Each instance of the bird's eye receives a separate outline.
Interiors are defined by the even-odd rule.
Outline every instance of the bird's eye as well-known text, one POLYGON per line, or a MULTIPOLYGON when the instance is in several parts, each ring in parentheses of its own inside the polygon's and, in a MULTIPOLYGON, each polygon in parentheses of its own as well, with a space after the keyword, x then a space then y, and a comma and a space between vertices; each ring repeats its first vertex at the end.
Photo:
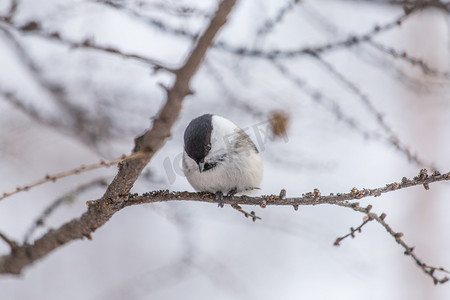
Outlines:
POLYGON ((208 151, 208 153, 211 149, 211 144, 206 145, 206 149, 205 147, 206 151, 208 151))

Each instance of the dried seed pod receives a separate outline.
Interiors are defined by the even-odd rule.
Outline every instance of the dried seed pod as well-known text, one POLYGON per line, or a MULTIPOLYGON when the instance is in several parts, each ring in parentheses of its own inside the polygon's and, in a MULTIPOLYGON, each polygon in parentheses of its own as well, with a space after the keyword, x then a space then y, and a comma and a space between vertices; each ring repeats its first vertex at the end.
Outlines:
POLYGON ((272 133, 274 138, 279 138, 285 136, 287 132, 288 122, 289 124, 289 118, 287 114, 285 112, 281 111, 275 111, 271 113, 270 120, 270 124, 272 133))

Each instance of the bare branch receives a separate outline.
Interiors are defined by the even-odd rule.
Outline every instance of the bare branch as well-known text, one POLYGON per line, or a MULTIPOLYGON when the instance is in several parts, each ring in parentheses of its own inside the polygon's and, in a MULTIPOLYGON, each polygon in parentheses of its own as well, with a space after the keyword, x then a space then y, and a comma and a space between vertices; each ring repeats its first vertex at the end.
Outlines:
MULTIPOLYGON (((226 51, 239 56, 255 57, 259 58, 272 59, 276 58, 285 59, 307 55, 314 53, 321 54, 333 50, 351 47, 369 41, 377 35, 390 30, 401 25, 407 19, 416 12, 429 6, 420 4, 410 6, 412 8, 405 9, 403 14, 392 21, 382 25, 377 25, 367 32, 360 35, 351 35, 344 39, 317 46, 309 47, 303 47, 299 49, 293 50, 276 49, 268 51, 257 49, 251 49, 243 47, 238 47, 219 41, 212 43, 212 47, 226 51)), ((150 18, 146 16, 142 16, 139 12, 132 10, 120 3, 108 0, 93 0, 93 1, 130 14, 147 24, 169 33, 180 36, 186 37, 192 40, 196 40, 198 35, 187 31, 182 28, 174 28, 162 22, 150 18)), ((21 30, 30 33, 36 33, 40 36, 41 32, 35 30, 39 27, 32 27, 33 31, 28 29, 29 26, 23 26, 21 30)), ((54 38, 56 40, 61 38, 57 32, 54 37, 50 34, 44 34, 45 38, 54 38)), ((109 51, 96 46, 94 49, 115 53, 116 49, 109 51)), ((81 46, 80 43, 75 43, 74 47, 81 46)), ((161 68, 171 70, 170 68, 163 67, 161 68)), ((90 47, 88 40, 87 47, 90 47)), ((70 46, 71 42, 66 42, 70 46)), ((145 58, 142 60, 145 62, 145 58)))
POLYGON ((267 19, 264 23, 262 27, 258 30, 257 35, 258 36, 262 35, 266 35, 272 31, 275 27, 278 24, 282 22, 287 13, 291 12, 295 7, 295 5, 301 2, 300 0, 288 0, 285 5, 280 8, 273 19, 267 19))
POLYGON ((245 56, 256 57, 270 59, 286 59, 304 55, 317 54, 322 54, 329 51, 344 48, 348 48, 369 41, 377 35, 390 30, 401 25, 402 23, 414 13, 418 11, 421 7, 416 6, 410 9, 405 10, 403 14, 394 20, 383 25, 376 25, 369 31, 363 34, 350 36, 342 40, 313 47, 305 47, 295 50, 284 50, 278 49, 269 51, 246 49, 248 48, 235 48, 219 41, 215 46, 220 49, 230 52, 236 55, 245 56))
POLYGON ((383 129, 388 135, 387 142, 392 145, 398 150, 406 156, 410 162, 416 163, 420 168, 425 166, 434 170, 436 168, 428 164, 421 160, 417 155, 412 153, 408 146, 405 145, 393 131, 390 126, 386 123, 385 119, 382 113, 378 111, 372 102, 367 95, 360 90, 356 85, 336 69, 335 70, 334 66, 326 61, 318 55, 311 55, 323 66, 338 80, 342 83, 359 98, 366 108, 374 117, 377 122, 383 129))
POLYGON ((36 229, 44 225, 47 218, 60 206, 65 203, 73 201, 74 198, 80 194, 96 186, 102 186, 106 187, 107 183, 105 179, 101 178, 96 180, 91 181, 78 187, 72 191, 58 198, 45 208, 45 209, 33 223, 25 235, 23 244, 27 244, 32 236, 36 229))
MULTIPOLYGON (((397 80, 409 90, 421 92, 425 89, 430 92, 429 87, 432 82, 428 82, 426 86, 420 81, 411 76, 409 73, 406 73, 394 65, 393 65, 391 60, 385 55, 381 56, 379 55, 380 50, 374 48, 372 44, 377 42, 372 39, 363 44, 362 47, 348 49, 360 60, 372 66, 379 68, 397 80)), ((348 36, 347 32, 339 28, 337 24, 331 22, 327 15, 316 9, 311 6, 305 5, 301 8, 307 12, 304 16, 309 19, 315 28, 320 28, 326 32, 330 38, 337 36, 348 36)), ((440 77, 445 77, 445 73, 440 77)), ((384 51, 383 54, 387 54, 384 51)))
POLYGON ((58 126, 60 123, 59 121, 52 118, 46 118, 40 114, 38 110, 37 110, 32 106, 25 106, 23 102, 17 97, 15 93, 8 91, 0 89, 0 96, 1 96, 8 102, 12 105, 13 105, 18 109, 34 120, 40 123, 48 125, 54 127, 58 128, 58 126))
POLYGON ((32 119, 51 128, 75 135, 82 141, 89 146, 94 146, 107 138, 111 136, 112 130, 119 130, 113 123, 109 115, 99 113, 94 116, 70 101, 65 89, 61 84, 51 81, 46 78, 39 65, 28 52, 16 35, 7 30, 6 27, 0 24, 0 29, 10 41, 19 62, 25 66, 31 76, 38 85, 47 91, 53 101, 65 114, 65 118, 61 118, 61 114, 53 115, 44 115, 37 110, 38 105, 33 105, 30 103, 24 104, 24 100, 19 97, 10 91, 0 90, 0 94, 4 96, 5 100, 13 105, 32 119))
POLYGON ((29 184, 22 186, 17 187, 13 190, 8 192, 4 192, 2 196, 0 196, 0 200, 4 199, 20 192, 26 191, 37 186, 50 182, 54 182, 62 178, 70 176, 75 175, 88 171, 104 167, 108 167, 114 165, 123 161, 129 159, 137 158, 143 156, 143 152, 140 152, 127 156, 124 155, 120 157, 107 162, 103 161, 96 163, 88 165, 83 165, 77 168, 62 172, 54 174, 45 175, 45 177, 29 184))
POLYGON ((14 251, 18 246, 18 244, 14 241, 9 238, 4 234, 1 231, 0 234, 0 239, 1 239, 8 244, 11 249, 11 251, 14 251))
POLYGON ((378 42, 373 41, 369 41, 367 44, 378 50, 391 56, 396 59, 400 59, 406 62, 411 64, 412 66, 416 66, 420 68, 424 74, 431 76, 440 77, 450 80, 450 72, 441 72, 431 67, 420 58, 416 58, 411 56, 404 51, 399 51, 391 47, 389 47, 378 42))
MULTIPOLYGON (((50 231, 30 245, 26 244, 19 247, 11 254, 0 257, 0 273, 20 274, 23 268, 49 253, 56 248, 70 241, 86 237, 91 240, 91 234, 99 227, 103 225, 117 212, 126 207, 139 204, 182 200, 203 202, 216 204, 215 195, 207 193, 171 192, 167 191, 155 191, 141 195, 133 194, 126 194, 118 195, 114 201, 107 198, 88 202, 88 210, 82 216, 71 221, 54 230, 50 231)), ((287 198, 283 192, 278 195, 269 195, 257 197, 242 196, 238 197, 224 197, 223 203, 233 205, 258 205, 264 207, 268 205, 290 205, 296 208, 301 205, 308 205, 331 204, 343 206, 353 205, 355 207, 360 207, 356 204, 341 204, 348 200, 355 200, 371 196, 377 197, 382 194, 409 187, 420 185, 428 185, 435 182, 450 180, 450 172, 443 174, 435 173, 429 176, 424 168, 418 175, 412 179, 403 178, 400 183, 395 182, 379 188, 359 190, 355 187, 348 193, 331 194, 323 197, 318 189, 306 194, 301 197, 287 198)))
POLYGON ((289 80, 294 84, 302 91, 309 96, 311 100, 312 100, 327 110, 335 116, 337 120, 344 122, 348 126, 352 129, 358 132, 365 138, 381 139, 381 136, 378 134, 370 131, 362 127, 360 123, 355 119, 345 113, 345 112, 338 103, 338 102, 330 98, 323 94, 323 92, 310 86, 307 82, 292 72, 280 62, 276 60, 271 60, 273 65, 284 77, 289 80))
MULTIPOLYGON (((293 205, 301 205, 334 204, 350 200, 358 200, 367 197, 377 197, 393 191, 419 185, 428 185, 431 183, 450 180, 450 172, 443 174, 436 172, 432 175, 428 175, 426 170, 422 169, 419 175, 411 179, 403 177, 400 183, 396 182, 385 185, 387 186, 370 189, 357 189, 355 186, 350 192, 346 193, 331 194, 323 197, 318 189, 305 194, 301 197, 287 198, 276 195, 268 195, 256 197, 241 196, 239 197, 224 197, 223 202, 225 204, 258 205, 258 206, 273 205, 293 205)), ((130 195, 124 203, 125 206, 147 203, 161 202, 177 200, 196 201, 212 203, 216 203, 215 197, 208 193, 171 192, 167 191, 158 191, 144 194, 140 196, 135 194, 130 195)))
POLYGON ((447 282, 450 279, 446 276, 439 278, 435 275, 436 271, 442 272, 443 273, 450 274, 449 271, 441 267, 436 267, 430 266, 426 264, 413 252, 414 248, 407 245, 402 238, 404 233, 394 231, 389 224, 385 222, 386 214, 382 213, 379 217, 377 214, 370 212, 372 207, 371 205, 365 208, 361 207, 355 203, 348 203, 342 202, 336 205, 347 207, 359 212, 366 214, 367 222, 371 220, 375 220, 384 227, 389 234, 394 238, 396 242, 402 246, 405 250, 404 254, 410 256, 423 271, 425 273, 432 278, 435 285, 440 284, 447 282))
POLYGON ((198 38, 198 34, 195 34, 186 30, 182 28, 175 28, 168 25, 161 21, 142 15, 137 9, 135 10, 128 7, 118 1, 115 2, 110 0, 92 0, 92 1, 109 7, 117 10, 122 13, 125 13, 131 16, 135 19, 143 23, 154 27, 162 31, 162 32, 166 32, 174 35, 186 37, 190 39, 194 40, 198 38))
POLYGON ((82 216, 62 225, 59 229, 50 231, 31 245, 25 245, 12 253, 0 258, 0 273, 20 274, 23 268, 46 255, 58 247, 70 241, 84 237, 91 238, 91 233, 106 223, 114 213, 124 207, 123 202, 127 197, 130 190, 144 168, 153 156, 163 145, 166 138, 170 136, 171 128, 177 119, 181 110, 181 103, 185 96, 191 93, 190 86, 190 81, 198 69, 207 51, 220 28, 226 23, 228 17, 237 0, 222 0, 213 18, 189 55, 184 65, 174 73, 176 77, 174 84, 167 92, 167 101, 155 119, 152 128, 136 139, 134 151, 136 155, 120 163, 118 173, 101 199, 93 205, 89 205, 88 210, 82 216))
MULTIPOLYGON (((366 216, 363 220, 362 224, 355 228, 351 227, 350 229, 350 233, 347 234, 343 236, 337 238, 334 243, 335 246, 339 246, 341 241, 351 236, 353 238, 355 237, 355 233, 361 233, 361 229, 368 223, 373 220, 370 216, 366 216)), ((368 208, 367 206, 366 211, 368 208)))
MULTIPOLYGON (((3 31, 8 31, 8 29, 13 29, 22 33, 40 37, 47 40, 59 43, 73 49, 81 49, 94 50, 116 55, 122 58, 135 60, 151 66, 156 70, 165 70, 169 72, 174 72, 174 70, 151 58, 136 54, 123 51, 113 47, 103 46, 97 44, 92 40, 88 38, 79 42, 73 41, 64 37, 59 32, 53 32, 49 33, 41 29, 41 25, 35 21, 32 21, 23 26, 19 26, 15 24, 10 20, 4 20, 4 26, 0 27, 3 31)), ((0 17, 0 22, 2 21, 0 17)))
POLYGON ((19 5, 19 1, 17 0, 11 0, 11 2, 9 10, 7 14, 6 19, 8 19, 9 20, 13 18, 17 11, 19 5))
POLYGON ((396 5, 409 8, 407 7, 419 6, 422 8, 437 8, 442 10, 446 12, 450 12, 450 2, 445 2, 438 0, 419 0, 421 1, 413 0, 346 0, 344 1, 363 2, 376 4, 391 5, 396 5))
POLYGON ((208 73, 209 77, 215 81, 217 88, 221 91, 220 94, 224 96, 229 104, 234 108, 238 108, 245 112, 248 115, 252 115, 255 117, 260 118, 265 117, 266 113, 258 107, 249 103, 241 94, 238 97, 234 92, 235 88, 227 86, 224 76, 215 66, 213 61, 206 59, 203 64, 203 66, 208 73))
POLYGON ((246 218, 251 217, 253 222, 254 222, 258 219, 259 220, 261 220, 261 217, 256 216, 255 212, 254 211, 248 212, 243 209, 242 208, 240 205, 236 204, 231 204, 231 207, 238 211, 242 213, 246 218))
POLYGON ((103 198, 115 201, 122 195, 127 194, 130 190, 143 169, 154 155, 162 146, 166 138, 170 136, 171 128, 177 119, 181 110, 181 103, 185 96, 192 93, 190 89, 190 82, 193 76, 199 67, 206 53, 219 29, 224 25, 230 12, 236 1, 237 0, 224 0, 220 4, 215 16, 210 22, 209 26, 200 38, 183 66, 175 72, 176 77, 174 85, 167 92, 167 99, 166 103, 153 123, 153 127, 135 140, 136 145, 133 151, 144 151, 145 155, 143 158, 136 160, 130 160, 121 165, 118 173, 115 179, 109 186, 103 198))

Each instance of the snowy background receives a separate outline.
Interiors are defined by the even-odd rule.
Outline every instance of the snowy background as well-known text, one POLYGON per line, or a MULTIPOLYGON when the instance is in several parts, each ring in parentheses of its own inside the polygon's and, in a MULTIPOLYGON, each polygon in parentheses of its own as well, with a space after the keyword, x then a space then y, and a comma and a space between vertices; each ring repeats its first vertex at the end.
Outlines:
MULTIPOLYGON (((335 239, 361 223, 363 215, 344 208, 325 205, 301 208, 297 212, 291 207, 243 207, 263 218, 254 223, 230 207, 219 209, 216 205, 180 201, 130 207, 121 211, 93 234, 93 240, 73 241, 25 269, 20 277, 0 276, 1 299, 415 299, 450 299, 450 283, 436 286, 382 227, 372 221, 354 239, 343 240, 340 247, 333 246, 335 239)), ((13 19, 14 25, 0 20, 0 194, 50 174, 130 153, 133 139, 144 131, 165 100, 165 93, 159 84, 170 85, 174 78, 163 70, 155 73, 148 64, 122 56, 84 48, 73 48, 42 35, 57 32, 67 40, 81 43, 87 39, 93 43, 154 59, 170 67, 181 66, 192 45, 192 36, 206 27, 217 5, 215 1, 89 1, 21 0, 13 19), (39 22, 39 31, 24 32, 16 29, 34 20, 39 22), (63 93, 52 93, 48 85, 62 87, 63 93), (7 97, 12 92, 17 102, 7 97)), ((173 129, 172 136, 152 160, 132 191, 139 193, 161 189, 193 191, 179 170, 184 128, 192 118, 205 113, 219 114, 247 129, 261 151, 265 163, 261 194, 277 193, 285 187, 288 196, 299 196, 318 187, 323 195, 350 191, 353 187, 372 188, 415 176, 423 166, 411 161, 389 141, 389 134, 377 121, 374 111, 366 107, 360 97, 329 71, 324 64, 308 55, 276 60, 304 83, 299 85, 279 71, 272 60, 237 54, 220 47, 211 48, 191 85, 196 94, 186 97, 180 118, 173 129), (265 135, 258 141, 255 136, 266 130, 272 111, 286 111, 290 121, 286 138, 274 140, 265 135), (344 113, 337 118, 336 107, 344 113)), ((333 49, 320 56, 365 94, 396 136, 427 165, 432 165, 442 172, 450 172, 450 78, 450 39, 449 12, 434 8, 415 13, 398 26, 376 36, 373 40, 423 60, 442 75, 427 75, 419 68, 365 44, 333 49)), ((269 51, 276 49, 292 50, 327 44, 366 34, 376 26, 392 22, 404 13, 402 7, 363 1, 256 1, 240 0, 216 40, 232 47, 269 51), (281 8, 287 9, 282 19, 270 28, 266 20, 275 20, 281 8)), ((396 230, 405 234, 404 239, 425 263, 450 269, 450 182, 431 184, 429 191, 415 187, 360 201, 362 205, 372 204, 374 212, 387 214, 386 221, 396 230)), ((0 201, 0 231, 21 242, 33 222, 53 200, 96 178, 112 179, 117 168, 111 167, 59 180, 0 201)), ((84 213, 87 201, 101 198, 105 188, 97 187, 83 193, 54 212, 34 235, 33 239, 84 213)), ((11 1, 0 0, 0 15, 7 15, 11 1)), ((8 254, 8 245, 1 242, 0 253, 8 254)))

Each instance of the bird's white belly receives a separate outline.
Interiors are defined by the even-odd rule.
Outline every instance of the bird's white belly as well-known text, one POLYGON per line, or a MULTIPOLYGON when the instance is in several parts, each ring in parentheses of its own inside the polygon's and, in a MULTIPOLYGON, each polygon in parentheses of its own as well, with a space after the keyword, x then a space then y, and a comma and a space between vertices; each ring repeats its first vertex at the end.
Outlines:
POLYGON ((185 163, 183 165, 184 171, 189 183, 193 186, 196 191, 204 191, 213 193, 220 191, 226 194, 236 188, 236 192, 238 193, 251 190, 259 187, 262 179, 262 161, 258 154, 249 152, 247 155, 236 158, 235 156, 219 164, 212 169, 200 172, 196 163, 189 157, 185 153, 184 158, 185 163))

